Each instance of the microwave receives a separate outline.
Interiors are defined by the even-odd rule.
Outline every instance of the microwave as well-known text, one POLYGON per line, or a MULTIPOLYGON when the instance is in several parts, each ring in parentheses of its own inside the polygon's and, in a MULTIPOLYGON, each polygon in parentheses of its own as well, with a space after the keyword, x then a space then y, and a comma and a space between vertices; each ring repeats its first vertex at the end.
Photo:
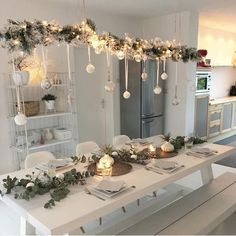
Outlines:
POLYGON ((210 93, 211 83, 211 71, 204 71, 200 70, 202 71, 197 71, 196 74, 196 93, 199 94, 203 94, 201 93, 208 94, 210 93))

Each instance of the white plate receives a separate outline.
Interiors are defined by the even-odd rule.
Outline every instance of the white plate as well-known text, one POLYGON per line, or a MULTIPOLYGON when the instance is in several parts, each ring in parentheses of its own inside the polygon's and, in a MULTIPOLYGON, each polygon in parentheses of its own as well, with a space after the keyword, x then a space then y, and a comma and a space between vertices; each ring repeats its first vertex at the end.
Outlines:
POLYGON ((116 192, 120 190, 123 186, 124 188, 125 182, 123 181, 116 181, 106 180, 102 180, 101 183, 100 181, 96 187, 96 189, 104 191, 112 192, 116 192))

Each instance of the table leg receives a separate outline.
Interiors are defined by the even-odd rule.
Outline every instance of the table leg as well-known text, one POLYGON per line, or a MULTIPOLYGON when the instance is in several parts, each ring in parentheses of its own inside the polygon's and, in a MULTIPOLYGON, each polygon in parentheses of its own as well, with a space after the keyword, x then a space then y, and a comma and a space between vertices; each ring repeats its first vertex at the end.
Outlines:
POLYGON ((24 217, 21 217, 20 220, 20 234, 21 236, 30 235, 35 235, 35 228, 29 223, 28 223, 24 217))
POLYGON ((210 165, 206 167, 205 167, 200 170, 201 172, 202 183, 205 184, 209 183, 212 179, 213 181, 214 176, 213 175, 212 166, 210 165))

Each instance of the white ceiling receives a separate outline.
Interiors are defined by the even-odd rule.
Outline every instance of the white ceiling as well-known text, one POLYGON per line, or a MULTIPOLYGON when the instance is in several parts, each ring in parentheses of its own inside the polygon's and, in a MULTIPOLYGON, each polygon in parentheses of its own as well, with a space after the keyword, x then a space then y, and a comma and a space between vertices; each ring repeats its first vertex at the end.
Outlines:
MULTIPOLYGON (((138 18, 146 18, 176 12, 176 11, 191 10, 199 11, 201 16, 200 24, 207 25, 213 25, 216 27, 222 28, 232 32, 236 32, 236 27, 234 23, 236 20, 236 0, 85 0, 86 10, 91 10, 107 12, 118 15, 127 16, 138 18)), ((62 2, 74 5, 82 10, 83 8, 83 0, 50 0, 56 2, 62 2)))

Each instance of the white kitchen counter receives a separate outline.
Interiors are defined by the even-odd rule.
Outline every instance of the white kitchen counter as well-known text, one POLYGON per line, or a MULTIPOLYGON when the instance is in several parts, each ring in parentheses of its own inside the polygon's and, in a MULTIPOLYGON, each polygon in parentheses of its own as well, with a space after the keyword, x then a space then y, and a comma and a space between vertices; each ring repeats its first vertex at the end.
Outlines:
POLYGON ((209 101, 209 105, 215 105, 229 102, 233 102, 236 101, 236 96, 227 96, 229 97, 224 97, 212 100, 209 101))

